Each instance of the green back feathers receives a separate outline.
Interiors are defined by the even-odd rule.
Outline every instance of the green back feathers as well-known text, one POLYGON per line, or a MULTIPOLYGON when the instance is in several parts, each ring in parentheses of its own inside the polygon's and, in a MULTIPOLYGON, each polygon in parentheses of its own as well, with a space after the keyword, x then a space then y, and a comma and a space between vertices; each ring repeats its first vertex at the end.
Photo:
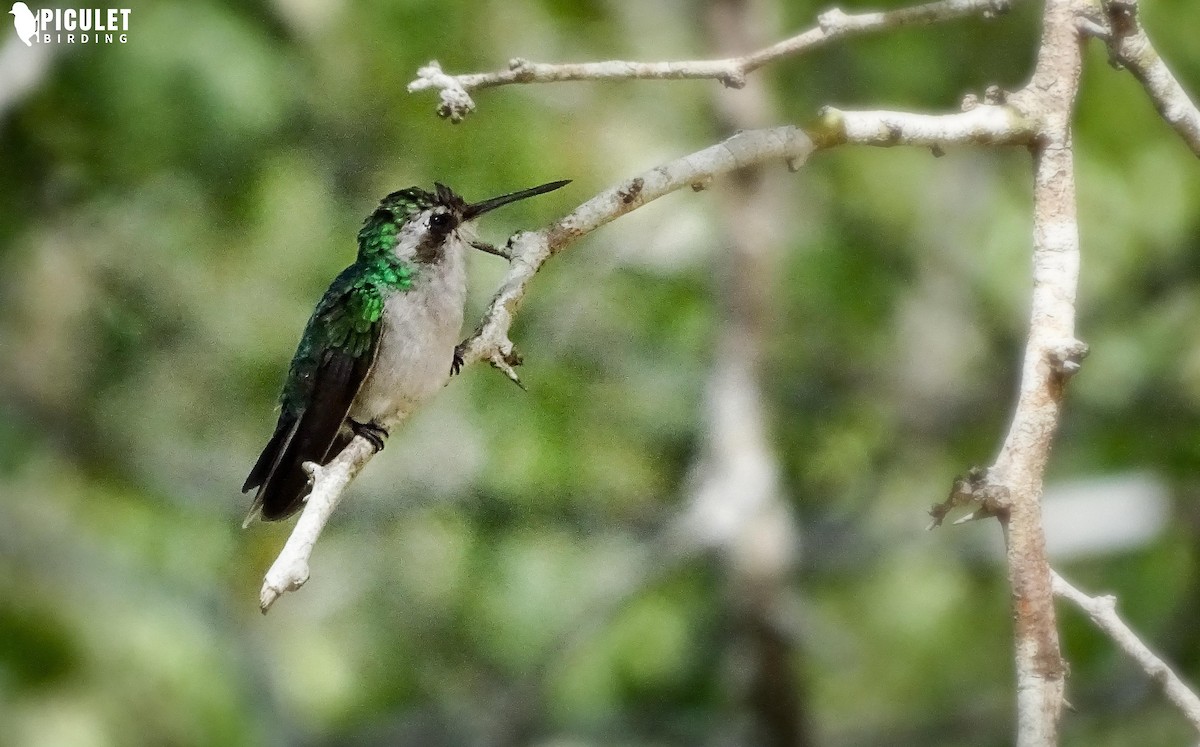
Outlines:
POLYGON ((320 323, 315 331, 317 335, 317 342, 323 348, 336 348, 353 357, 359 357, 367 353, 372 345, 374 328, 382 318, 385 301, 385 287, 364 273, 353 279, 353 285, 323 312, 319 308, 320 323))
POLYGON ((407 289, 411 284, 411 272, 407 267, 380 259, 370 263, 357 263, 345 269, 332 283, 309 320, 290 366, 279 402, 285 411, 296 415, 305 408, 312 395, 316 374, 326 356, 334 352, 356 358, 372 354, 379 334, 386 301, 391 292, 407 289))

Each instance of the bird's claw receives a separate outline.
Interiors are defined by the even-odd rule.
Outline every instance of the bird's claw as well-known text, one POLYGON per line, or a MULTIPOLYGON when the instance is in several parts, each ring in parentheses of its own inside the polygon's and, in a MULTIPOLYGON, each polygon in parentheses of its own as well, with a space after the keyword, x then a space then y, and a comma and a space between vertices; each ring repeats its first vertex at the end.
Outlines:
POLYGON ((389 435, 388 430, 374 423, 359 423, 355 421, 351 421, 351 429, 357 436, 361 436, 371 444, 375 452, 383 451, 385 440, 389 435))
POLYGON ((458 375, 465 364, 464 358, 463 358, 461 346, 456 346, 453 353, 451 366, 450 369, 450 375, 453 376, 458 375))

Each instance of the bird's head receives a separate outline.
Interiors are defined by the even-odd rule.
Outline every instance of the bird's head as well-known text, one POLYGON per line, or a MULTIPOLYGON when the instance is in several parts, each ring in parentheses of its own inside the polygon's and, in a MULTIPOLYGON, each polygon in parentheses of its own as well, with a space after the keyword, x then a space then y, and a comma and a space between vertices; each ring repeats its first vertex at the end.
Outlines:
POLYGON ((391 193, 382 199, 379 205, 367 219, 359 233, 359 259, 366 259, 384 252, 393 252, 400 258, 426 264, 438 263, 450 251, 456 251, 474 242, 473 222, 482 215, 506 204, 552 191, 565 186, 570 181, 558 181, 469 204, 447 186, 437 183, 433 192, 414 187, 391 193))
POLYGON ((12 7, 9 12, 10 15, 15 15, 20 12, 26 14, 33 15, 26 3, 18 1, 13 3, 12 7))

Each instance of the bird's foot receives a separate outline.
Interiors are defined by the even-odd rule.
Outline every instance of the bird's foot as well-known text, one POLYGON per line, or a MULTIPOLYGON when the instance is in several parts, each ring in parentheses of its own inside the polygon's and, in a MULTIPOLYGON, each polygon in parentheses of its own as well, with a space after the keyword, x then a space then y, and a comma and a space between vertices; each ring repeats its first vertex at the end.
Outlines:
POLYGON ((462 346, 460 345, 455 347, 452 358, 452 361, 450 369, 450 375, 453 376, 459 374, 465 363, 462 353, 462 346))
POLYGON ((385 440, 389 435, 388 430, 374 423, 361 423, 351 420, 351 429, 355 435, 361 436, 371 444, 376 453, 382 451, 385 444, 385 440))

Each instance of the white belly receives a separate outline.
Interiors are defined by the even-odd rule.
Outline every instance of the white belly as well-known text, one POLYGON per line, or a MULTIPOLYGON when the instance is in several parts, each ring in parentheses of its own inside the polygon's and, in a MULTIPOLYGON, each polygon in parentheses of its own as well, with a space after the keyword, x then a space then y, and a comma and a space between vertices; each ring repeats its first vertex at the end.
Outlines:
POLYGON ((374 365, 351 409, 350 418, 361 423, 371 422, 388 427, 409 415, 415 408, 442 388, 449 379, 454 348, 459 340, 465 299, 465 284, 449 282, 451 278, 436 277, 405 292, 397 292, 386 301, 380 345, 374 365))

